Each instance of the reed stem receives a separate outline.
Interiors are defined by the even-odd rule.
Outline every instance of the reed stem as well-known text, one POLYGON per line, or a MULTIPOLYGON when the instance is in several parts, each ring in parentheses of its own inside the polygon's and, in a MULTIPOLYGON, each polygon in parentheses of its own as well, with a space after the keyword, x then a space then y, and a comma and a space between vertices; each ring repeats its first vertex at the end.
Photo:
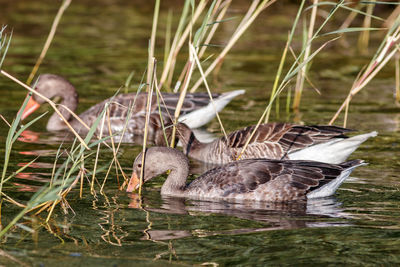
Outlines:
MULTIPOLYGON (((300 107, 300 103, 303 89, 308 66, 308 64, 305 64, 300 70, 297 75, 297 79, 296 84, 294 97, 293 104, 293 109, 298 111, 300 107)), ((318 1, 319 0, 314 0, 313 2, 313 6, 310 17, 310 22, 307 34, 305 51, 302 62, 307 61, 310 54, 311 48, 311 42, 310 42, 313 35, 313 32, 317 13, 318 1)))
POLYGON ((397 28, 389 30, 390 35, 385 39, 367 68, 361 76, 354 83, 348 95, 340 107, 334 115, 329 123, 330 125, 334 123, 343 109, 348 105, 354 96, 366 86, 396 53, 400 49, 398 44, 396 44, 400 39, 400 18, 398 18, 397 23, 397 28), (394 46, 395 46, 391 51, 390 49, 394 46))
MULTIPOLYGON (((370 35, 370 31, 366 30, 367 31, 361 31, 358 42, 358 47, 360 51, 361 54, 366 55, 368 52, 368 47, 370 35)), ((375 5, 374 3, 368 3, 367 6, 366 13, 369 15, 365 16, 364 15, 363 28, 370 28, 371 24, 371 16, 373 12, 375 5)), ((372 0, 372 2, 375 2, 375 0, 372 0)))
POLYGON ((153 64, 154 52, 156 35, 158 19, 159 14, 160 0, 156 0, 154 11, 151 36, 149 47, 148 60, 147 79, 147 90, 148 92, 151 85, 151 83, 153 72, 153 64))
MULTIPOLYGON (((247 29, 252 23, 259 14, 266 8, 275 2, 277 1, 275 0, 265 0, 261 2, 261 3, 254 12, 251 17, 244 21, 242 27, 238 28, 234 35, 231 38, 228 42, 228 43, 217 57, 210 65, 206 70, 204 74, 206 78, 211 72, 223 59, 233 46, 247 29)), ((195 83, 191 89, 190 92, 192 93, 196 91, 198 87, 202 84, 204 78, 200 77, 195 83)))
POLYGON ((62 16, 64 12, 70 4, 72 0, 63 0, 63 2, 60 7, 54 20, 49 34, 39 57, 36 62, 36 63, 31 72, 27 80, 26 85, 30 85, 35 75, 45 56, 46 55, 51 43, 54 38, 55 33, 62 16))
POLYGON ((282 73, 283 67, 286 60, 288 49, 292 41, 296 27, 305 3, 305 0, 302 0, 295 19, 290 32, 282 55, 274 82, 268 106, 270 106, 270 107, 266 112, 264 123, 267 123, 269 120, 272 105, 272 101, 276 98, 275 94, 278 89, 279 80, 282 73))
MULTIPOLYGON (((151 81, 151 87, 148 88, 147 94, 146 115, 145 122, 145 126, 143 138, 142 155, 142 162, 144 163, 145 161, 146 148, 148 132, 149 123, 150 119, 151 107, 151 101, 153 93, 154 84, 156 81, 156 60, 154 57, 152 61, 153 66, 152 68, 153 72, 152 75, 153 79, 151 81)), ((143 163, 141 169, 140 173, 139 192, 139 197, 141 197, 142 185, 143 185, 144 165, 143 163)))
POLYGON ((396 96, 396 102, 399 106, 400 102, 400 52, 399 50, 396 54, 395 63, 395 74, 396 84, 395 88, 396 96))

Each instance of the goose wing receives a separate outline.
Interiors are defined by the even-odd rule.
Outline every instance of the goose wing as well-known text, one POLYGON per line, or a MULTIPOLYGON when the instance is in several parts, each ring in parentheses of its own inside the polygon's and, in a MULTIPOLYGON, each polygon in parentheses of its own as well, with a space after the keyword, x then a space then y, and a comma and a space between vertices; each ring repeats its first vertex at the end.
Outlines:
MULTIPOLYGON (((210 103, 210 99, 208 93, 188 93, 185 98, 181 110, 181 116, 192 112, 201 108, 206 107, 210 103)), ((174 94, 162 93, 163 100, 160 100, 161 106, 162 111, 171 114, 173 117, 176 107, 179 100, 179 94, 174 94)), ((212 98, 216 98, 220 96, 220 94, 212 94, 212 98)))
POLYGON ((227 138, 223 137, 220 141, 222 144, 230 149, 239 151, 244 146, 248 139, 250 139, 249 145, 247 149, 250 154, 254 156, 273 158, 279 159, 283 157, 288 153, 297 150, 316 144, 328 141, 333 138, 345 138, 345 132, 346 133, 352 130, 334 126, 302 126, 285 123, 270 123, 266 124, 261 124, 252 137, 251 135, 255 129, 255 125, 247 127, 243 129, 235 131, 228 135, 227 138))
POLYGON ((93 106, 79 115, 79 117, 85 121, 89 121, 93 122, 101 113, 108 102, 109 106, 109 118, 125 118, 129 111, 129 107, 136 103, 132 112, 137 113, 143 106, 143 112, 145 105, 145 97, 138 97, 135 102, 136 93, 131 93, 129 94, 121 94, 114 97, 109 98, 93 106))
MULTIPOLYGON (((310 161, 287 161, 260 159, 251 159, 233 162, 217 168, 210 170, 188 185, 187 190, 191 191, 194 190, 198 194, 209 194, 226 198, 236 198, 241 194, 253 193, 269 195, 265 200, 280 201, 292 200, 304 197, 309 190, 314 190, 328 183, 340 175, 347 166, 336 165, 310 161)), ((261 195, 258 200, 263 200, 261 195)))
MULTIPOLYGON (((143 93, 136 95, 136 93, 131 93, 129 94, 121 94, 103 101, 93 106, 81 114, 80 118, 84 120, 87 125, 91 126, 103 110, 106 104, 108 103, 108 108, 107 119, 109 121, 113 133, 122 132, 126 122, 127 124, 126 132, 129 136, 122 140, 129 142, 131 137, 138 135, 143 136, 146 117, 145 109, 147 101, 147 94, 143 93), (126 120, 130 112, 130 107, 133 107, 130 119, 127 123, 126 120)), ((150 143, 158 143, 157 138, 161 138, 162 126, 161 119, 156 105, 157 101, 153 96, 152 111, 149 118, 149 130, 148 134, 150 143)), ((171 123, 171 121, 167 114, 162 113, 163 124, 171 123)), ((103 128, 103 134, 109 135, 108 121, 103 128)), ((98 132, 101 128, 101 125, 98 126, 98 132)))
POLYGON ((323 143, 335 138, 348 138, 345 134, 353 130, 335 126, 321 126, 317 125, 307 126, 292 125, 286 133, 280 138, 278 142, 283 148, 286 153, 292 152, 296 150, 302 149, 316 144, 323 143))
MULTIPOLYGON (((109 103, 109 118, 126 118, 130 108, 133 104, 133 115, 138 114, 145 113, 147 102, 147 93, 142 93, 138 94, 134 93, 129 93, 127 94, 120 94, 105 100, 95 105, 80 115, 81 118, 92 117, 96 118, 102 111, 106 103, 109 103)), ((175 109, 179 99, 179 94, 162 93, 162 97, 157 100, 157 96, 153 95, 151 103, 151 113, 158 113, 158 103, 160 103, 161 111, 165 117, 173 117, 174 115, 175 109)), ((211 102, 207 93, 190 93, 192 94, 187 94, 184 100, 181 111, 181 116, 206 106, 211 102)), ((212 94, 213 98, 217 98, 220 94, 212 94)))

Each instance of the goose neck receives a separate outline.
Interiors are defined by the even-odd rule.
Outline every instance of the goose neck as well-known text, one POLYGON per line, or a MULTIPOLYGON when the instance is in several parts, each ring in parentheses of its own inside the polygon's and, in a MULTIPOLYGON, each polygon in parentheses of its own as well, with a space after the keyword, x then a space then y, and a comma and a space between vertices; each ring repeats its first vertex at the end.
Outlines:
POLYGON ((173 164, 170 164, 169 171, 170 169, 170 173, 168 176, 161 189, 161 194, 166 195, 183 196, 185 192, 186 186, 186 181, 189 174, 189 168, 188 163, 186 158, 177 157, 171 158, 173 164))

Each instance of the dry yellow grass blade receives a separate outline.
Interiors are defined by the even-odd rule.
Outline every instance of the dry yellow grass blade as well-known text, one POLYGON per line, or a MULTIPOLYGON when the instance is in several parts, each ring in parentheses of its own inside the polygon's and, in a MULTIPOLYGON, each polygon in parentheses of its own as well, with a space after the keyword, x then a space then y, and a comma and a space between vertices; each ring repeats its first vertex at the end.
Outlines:
MULTIPOLYGON (((19 207, 24 208, 27 206, 23 204, 16 201, 3 192, 1 192, 2 197, 4 197, 6 201, 7 201, 19 207)), ((0 206, 0 211, 1 209, 1 204, 0 206)))
POLYGON ((203 11, 206 6, 207 1, 201 0, 198 4, 196 9, 190 21, 183 32, 182 35, 176 34, 175 35, 173 42, 171 46, 169 55, 168 56, 167 62, 164 67, 158 86, 161 88, 168 78, 168 76, 172 78, 172 75, 176 60, 176 58, 181 48, 188 37, 193 25, 197 20, 203 11))
POLYGON ((175 145, 176 128, 175 125, 177 124, 181 109, 185 98, 189 84, 194 68, 192 53, 190 53, 190 59, 188 65, 187 73, 186 73, 184 81, 182 90, 181 91, 180 96, 177 103, 174 115, 172 135, 171 136, 171 147, 174 147, 175 145))
MULTIPOLYGON (((148 130, 150 118, 151 106, 151 102, 153 91, 154 85, 156 82, 156 60, 154 57, 152 61, 153 66, 152 68, 153 72, 151 84, 151 87, 148 88, 147 96, 146 111, 145 126, 143 139, 142 156, 142 162, 144 163, 147 141, 148 130)), ((143 183, 144 165, 143 163, 141 169, 140 173, 139 192, 138 192, 140 197, 143 183)))
POLYGON ((395 74, 396 80, 395 85, 396 83, 396 90, 395 88, 396 94, 396 103, 399 104, 400 104, 400 52, 399 50, 396 54, 395 67, 395 74))
MULTIPOLYGON (((216 11, 219 7, 220 6, 222 7, 215 21, 219 22, 220 21, 223 19, 232 1, 233 0, 226 0, 228 1, 224 1, 221 5, 220 1, 215 5, 215 9, 216 11)), ((207 36, 204 42, 205 44, 209 44, 216 31, 221 23, 214 23, 207 36)), ((200 50, 198 54, 199 59, 201 59, 207 48, 207 46, 203 46, 200 50)))
MULTIPOLYGON (((240 28, 238 28, 234 34, 228 42, 228 43, 224 48, 223 50, 205 71, 204 74, 207 77, 211 72, 226 55, 237 41, 252 23, 259 14, 265 9, 275 2, 277 1, 275 0, 264 0, 257 8, 249 18, 244 21, 240 28)), ((201 85, 203 81, 203 77, 200 77, 193 86, 190 91, 191 92, 195 92, 200 85, 201 85)))
MULTIPOLYGON (((230 0, 225 1, 221 3, 221 0, 220 0, 216 2, 211 18, 215 17, 217 10, 218 12, 220 5, 221 9, 216 19, 214 20, 219 23, 213 23, 213 25, 209 31, 208 34, 203 43, 206 44, 201 47, 200 52, 198 52, 198 58, 201 59, 205 52, 208 47, 207 45, 209 44, 216 31, 221 23, 219 22, 223 20, 223 19, 232 1, 230 0)), ((188 65, 190 61, 187 61, 184 68, 182 70, 177 81, 177 84, 181 84, 187 70, 188 65)), ((174 89, 174 93, 178 90, 178 86, 177 85, 174 89)), ((257 1, 252 2, 257 4, 257 1)))
POLYGON ((64 0, 58 11, 58 12, 54 20, 49 34, 44 46, 38 59, 33 69, 28 78, 26 84, 30 85, 37 71, 47 52, 54 37, 57 27, 64 12, 70 4, 72 0, 64 0))
MULTIPOLYGON (((46 223, 47 222, 49 221, 52 214, 56 205, 63 199, 65 199, 66 196, 72 189, 77 183, 80 179, 80 172, 75 179, 69 187, 59 193, 60 199, 54 201, 50 201, 48 202, 51 207, 49 211, 48 215, 46 219, 46 223)), ((79 171, 82 172, 83 172, 83 170, 79 171)))
MULTIPOLYGON (((118 146, 116 149, 113 134, 111 129, 110 116, 110 112, 108 108, 106 112, 107 116, 107 124, 110 137, 111 135, 111 140, 113 155, 113 160, 110 165, 110 167, 111 167, 113 163, 115 164, 115 168, 117 173, 117 181, 119 185, 118 170, 119 169, 120 170, 122 175, 124 179, 124 182, 128 180, 122 168, 119 163, 117 156, 117 155, 121 141, 119 142, 118 146)), ((101 194, 104 194, 104 190, 103 190, 108 177, 109 171, 112 169, 110 168, 106 175, 101 186, 100 191, 101 194)), ((121 140, 122 140, 123 135, 129 120, 130 119, 127 119, 124 128, 124 130, 121 136, 121 140)))
POLYGON ((147 91, 149 91, 150 85, 151 87, 150 83, 152 79, 153 70, 153 66, 152 61, 154 57, 154 53, 156 36, 157 27, 159 11, 160 4, 160 0, 156 0, 154 11, 153 19, 151 36, 150 40, 148 57, 147 76, 147 91))
POLYGON ((330 125, 334 123, 343 109, 346 108, 346 112, 344 120, 344 127, 346 127, 347 122, 348 106, 353 97, 365 87, 376 75, 387 63, 399 50, 400 48, 397 43, 400 39, 400 26, 398 26, 396 30, 386 39, 386 44, 379 53, 379 54, 358 79, 354 83, 348 95, 342 104, 329 123, 330 125))
MULTIPOLYGON (((91 190, 91 193, 94 194, 94 181, 97 167, 99 154, 100 152, 100 148, 101 144, 100 142, 97 146, 96 156, 95 159, 92 175, 92 181, 90 186, 91 190)), ((102 135, 104 127, 105 121, 106 113, 104 113, 101 124, 100 128, 99 141, 102 137, 102 135)), ((108 110, 108 105, 106 104, 105 108, 108 110)))
POLYGON ((385 27, 389 28, 394 24, 396 20, 400 15, 400 5, 398 5, 392 13, 386 20, 383 25, 385 27))
POLYGON ((191 44, 189 45, 192 56, 194 59, 201 74, 201 76, 203 79, 204 84, 206 88, 212 104, 218 121, 220 125, 222 131, 226 139, 227 141, 228 139, 228 138, 225 130, 213 100, 211 91, 208 85, 205 75, 201 66, 201 64, 198 57, 197 56, 196 51, 193 45, 194 44, 191 44))
MULTIPOLYGON (((366 30, 361 32, 358 41, 358 50, 359 48, 361 54, 366 55, 368 52, 368 48, 370 36, 370 31, 366 30)), ((375 5, 376 4, 370 3, 369 3, 366 8, 366 13, 369 14, 365 16, 364 19, 363 24, 363 28, 370 28, 371 24, 371 16, 373 12, 375 5)), ((370 1, 373 2, 375 2, 375 0, 370 1)))
POLYGON ((0 113, 0 117, 10 128, 11 126, 11 125, 0 113))
MULTIPOLYGON (((295 93, 293 103, 293 110, 299 110, 300 106, 300 103, 306 75, 308 64, 305 64, 299 71, 297 75, 295 90, 295 93)), ((311 13, 308 31, 307 33, 307 37, 306 44, 310 44, 305 48, 304 58, 303 56, 303 62, 307 60, 310 54, 311 50, 311 40, 313 36, 314 27, 316 19, 318 3, 318 0, 314 0, 313 3, 313 7, 311 13)))

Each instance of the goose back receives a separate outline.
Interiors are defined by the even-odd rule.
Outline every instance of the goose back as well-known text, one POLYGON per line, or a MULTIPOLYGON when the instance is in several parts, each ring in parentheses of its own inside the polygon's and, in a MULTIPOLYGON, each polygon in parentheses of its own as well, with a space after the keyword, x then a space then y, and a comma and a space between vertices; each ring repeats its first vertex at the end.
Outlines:
POLYGON ((339 177, 343 171, 352 167, 362 165, 362 160, 356 160, 339 165, 335 165, 312 161, 286 161, 262 159, 248 159, 229 163, 206 172, 187 186, 186 196, 193 198, 214 198, 243 200, 282 201, 305 200, 308 193, 312 192, 328 184, 339 177))
POLYGON ((334 139, 342 139, 347 138, 346 133, 352 130, 335 126, 306 126, 294 125, 286 123, 269 123, 267 124, 261 124, 252 136, 252 134, 256 126, 254 125, 235 131, 224 137, 207 144, 200 143, 195 137, 189 128, 182 124, 178 127, 180 135, 179 136, 183 144, 183 149, 185 154, 196 159, 206 162, 223 163, 231 162, 237 160, 241 154, 240 159, 257 158, 282 159, 288 159, 289 154, 302 149, 334 139), (250 139, 248 146, 242 153, 242 151, 248 139, 250 139))

